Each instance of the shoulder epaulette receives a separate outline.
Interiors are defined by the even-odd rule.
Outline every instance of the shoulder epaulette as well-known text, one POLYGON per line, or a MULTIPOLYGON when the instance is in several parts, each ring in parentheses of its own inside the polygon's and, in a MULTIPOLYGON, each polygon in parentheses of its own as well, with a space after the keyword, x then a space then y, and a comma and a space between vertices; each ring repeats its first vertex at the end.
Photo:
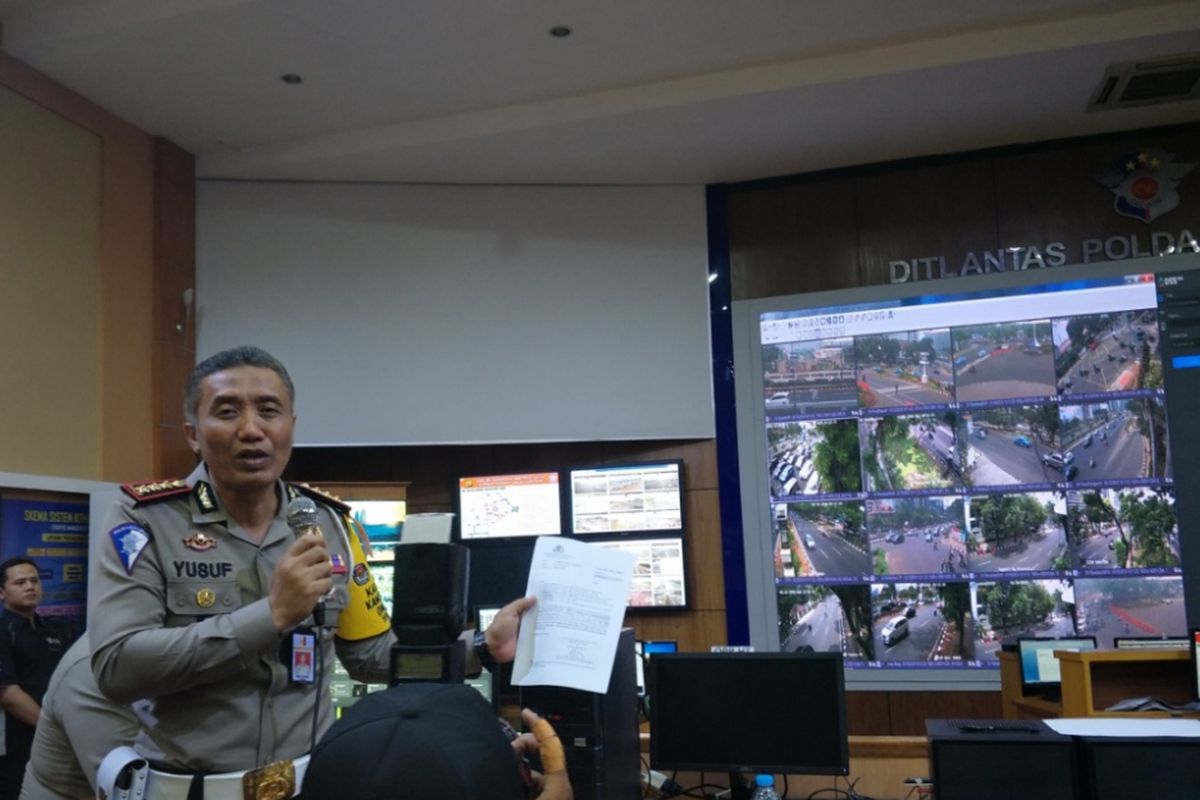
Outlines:
POLYGON ((147 503, 188 493, 189 488, 184 480, 176 479, 124 484, 121 486, 122 490, 139 504, 147 503))
POLYGON ((295 493, 300 493, 333 507, 343 514, 351 512, 351 506, 343 500, 316 487, 305 483, 289 483, 287 486, 289 498, 295 497, 295 493))

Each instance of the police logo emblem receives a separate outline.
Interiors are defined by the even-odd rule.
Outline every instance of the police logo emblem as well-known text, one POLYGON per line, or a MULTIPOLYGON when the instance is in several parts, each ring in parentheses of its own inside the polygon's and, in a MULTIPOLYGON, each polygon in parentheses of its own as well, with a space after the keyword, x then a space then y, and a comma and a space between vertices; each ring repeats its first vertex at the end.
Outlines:
POLYGON ((1149 148, 1138 152, 1122 155, 1112 167, 1096 177, 1099 182, 1110 189, 1114 195, 1114 210, 1120 215, 1148 223, 1179 206, 1180 199, 1176 188, 1181 179, 1195 167, 1196 163, 1175 163, 1173 154, 1157 148, 1149 148))
POLYGON ((218 545, 216 539, 208 536, 201 532, 197 531, 181 540, 187 548, 202 552, 215 548, 218 545))
POLYGON ((196 604, 202 608, 210 608, 216 603, 216 595, 214 591, 210 589, 201 589, 196 592, 195 597, 196 604))
POLYGON ((357 563, 353 568, 353 579, 356 584, 361 586, 367 584, 370 579, 370 575, 366 565, 362 563, 357 563))
POLYGON ((119 558, 127 573, 131 574, 137 561, 150 541, 150 537, 146 531, 136 524, 126 523, 116 527, 109 532, 109 536, 114 545, 119 558))

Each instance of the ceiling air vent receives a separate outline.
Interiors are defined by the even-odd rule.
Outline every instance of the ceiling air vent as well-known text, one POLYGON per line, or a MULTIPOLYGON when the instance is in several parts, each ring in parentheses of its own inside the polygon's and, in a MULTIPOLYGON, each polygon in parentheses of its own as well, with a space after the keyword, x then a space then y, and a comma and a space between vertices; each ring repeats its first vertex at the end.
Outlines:
POLYGON ((1088 112, 1140 106, 1192 99, 1200 99, 1200 54, 1187 54, 1145 61, 1125 62, 1108 66, 1099 86, 1092 96, 1087 107, 1088 112))

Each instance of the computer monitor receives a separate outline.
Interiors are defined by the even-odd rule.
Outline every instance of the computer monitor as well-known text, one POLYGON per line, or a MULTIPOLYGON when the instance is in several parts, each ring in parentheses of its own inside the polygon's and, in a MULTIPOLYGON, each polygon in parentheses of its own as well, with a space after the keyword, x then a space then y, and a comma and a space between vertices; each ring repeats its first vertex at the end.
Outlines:
POLYGON ((741 787, 738 772, 843 775, 849 773, 843 666, 841 653, 717 653, 659 653, 648 661, 648 679, 654 690, 650 707, 650 766, 659 770, 729 771, 733 787, 741 787))
POLYGON ((688 595, 685 544, 683 535, 639 536, 600 540, 589 539, 588 542, 600 547, 615 549, 633 554, 635 560, 633 574, 627 606, 630 610, 653 609, 664 610, 681 610, 688 607, 688 595))
POLYGON ((476 630, 486 630, 491 624, 502 607, 498 605, 490 605, 484 606, 483 605, 475 607, 476 630))
POLYGON ((649 692, 645 677, 644 663, 655 653, 672 653, 677 652, 678 648, 677 642, 668 640, 656 641, 650 641, 636 640, 634 644, 636 656, 635 660, 638 697, 646 696, 649 692))
POLYGON ((1094 636, 1056 638, 1050 637, 1032 637, 1018 639, 1018 655, 1021 668, 1022 686, 1024 694, 1040 694, 1052 697, 1061 691, 1060 663, 1053 653, 1057 650, 1067 650, 1082 651, 1096 649, 1096 640, 1094 636))
POLYGON ((681 535, 684 530, 683 467, 681 460, 602 466, 577 467, 568 471, 568 485, 566 489, 568 530, 572 535, 584 537, 593 535, 674 532, 681 535))
POLYGON ((536 472, 530 473, 471 476, 462 477, 458 480, 456 497, 459 540, 467 542, 561 534, 562 530, 562 515, 559 476, 558 472, 536 472))

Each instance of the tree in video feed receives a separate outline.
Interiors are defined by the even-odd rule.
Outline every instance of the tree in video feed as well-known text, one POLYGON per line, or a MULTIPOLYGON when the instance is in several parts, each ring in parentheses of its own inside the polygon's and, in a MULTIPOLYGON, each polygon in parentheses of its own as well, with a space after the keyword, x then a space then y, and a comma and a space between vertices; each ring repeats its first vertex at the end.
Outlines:
POLYGON ((1026 632, 1038 627, 1062 601, 1062 595, 1053 596, 1041 583, 1030 582, 995 583, 988 592, 988 619, 993 630, 1000 632, 1002 637, 1015 632, 1026 632))
POLYGON ((820 437, 814 448, 814 462, 820 478, 820 492, 827 494, 860 492, 862 488, 860 447, 857 420, 846 419, 817 423, 816 427, 820 437))
POLYGON ((1152 457, 1148 477, 1164 478, 1169 476, 1168 443, 1165 406, 1161 401, 1152 397, 1130 399, 1127 406, 1135 421, 1134 426, 1144 439, 1149 439, 1152 457))
POLYGON ((956 417, 952 411, 937 415, 898 415, 863 420, 863 467, 868 479, 868 491, 892 491, 910 489, 945 488, 955 485, 962 470, 955 437, 956 417))
POLYGON ((828 587, 838 598, 845 617, 848 636, 848 647, 862 659, 868 661, 875 660, 875 650, 872 632, 872 622, 870 592, 868 585, 854 585, 839 584, 828 587))
POLYGON ((956 655, 964 659, 971 659, 975 658, 973 637, 967 635, 967 626, 966 619, 970 611, 969 585, 964 582, 944 583, 937 587, 941 605, 941 613, 952 634, 953 650, 956 655))
POLYGON ((1039 492, 1031 493, 990 495, 971 499, 972 547, 977 554, 972 557, 971 568, 974 572, 1067 570, 1071 568, 1070 547, 1065 528, 1065 499, 1061 494, 1039 492))
MULTIPOLYGON (((1180 563, 1178 528, 1172 492, 1165 489, 1133 489, 1124 491, 1100 490, 1082 493, 1082 527, 1089 535, 1080 537, 1077 547, 1084 551, 1090 543, 1098 553, 1100 543, 1107 539, 1107 547, 1112 553, 1112 565, 1127 569, 1139 567, 1177 567, 1180 563)), ((1081 566, 1102 566, 1095 559, 1080 558, 1081 566)))

